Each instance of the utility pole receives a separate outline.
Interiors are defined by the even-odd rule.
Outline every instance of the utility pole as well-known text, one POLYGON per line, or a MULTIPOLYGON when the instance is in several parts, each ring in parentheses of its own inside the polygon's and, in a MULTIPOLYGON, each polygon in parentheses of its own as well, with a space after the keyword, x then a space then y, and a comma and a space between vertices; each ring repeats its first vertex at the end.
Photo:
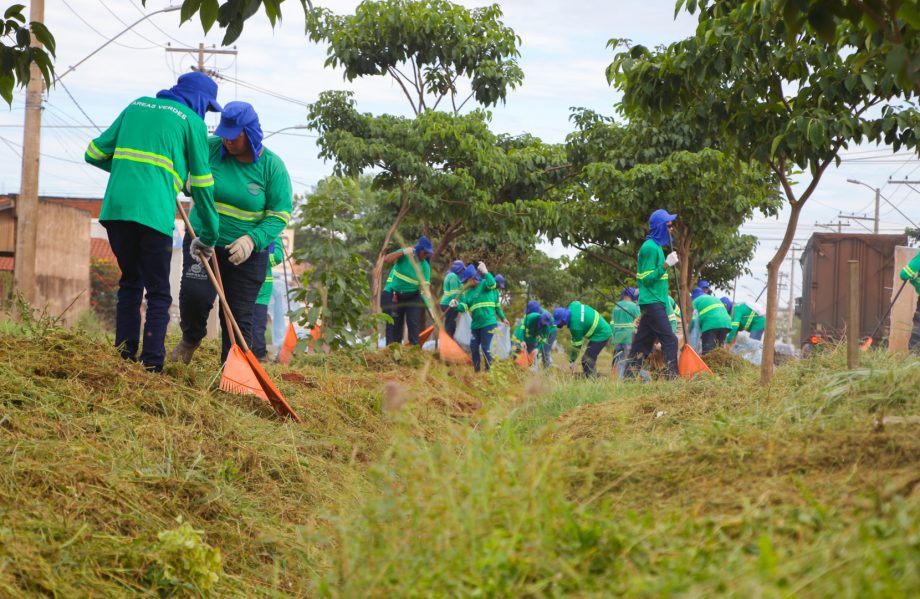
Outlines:
MULTIPOLYGON (((42 96, 44 88, 44 80, 37 63, 33 62, 30 66, 30 79, 27 85, 25 107, 21 179, 20 192, 15 203, 16 237, 14 276, 14 286, 27 302, 33 304, 37 301, 36 250, 39 213, 38 195, 42 96)), ((30 22, 44 22, 44 0, 31 0, 30 13, 30 22)), ((43 47, 33 34, 31 45, 39 48, 43 47)))
POLYGON ((838 219, 842 218, 856 221, 860 226, 870 232, 870 229, 858 221, 874 221, 874 230, 871 230, 874 234, 878 234, 879 223, 878 218, 878 196, 876 196, 876 214, 875 218, 853 214, 838 213, 838 219))
POLYGON ((838 223, 819 223, 816 221, 814 226, 817 227, 830 229, 833 233, 833 229, 836 228, 838 233, 842 233, 842 228, 851 226, 849 223, 844 223, 838 220, 838 223))
POLYGON ((230 50, 214 48, 205 48, 204 43, 199 43, 197 48, 179 48, 167 47, 165 52, 193 53, 197 54, 198 61, 196 70, 200 72, 205 72, 205 56, 211 54, 219 54, 236 56, 238 52, 234 49, 230 50))

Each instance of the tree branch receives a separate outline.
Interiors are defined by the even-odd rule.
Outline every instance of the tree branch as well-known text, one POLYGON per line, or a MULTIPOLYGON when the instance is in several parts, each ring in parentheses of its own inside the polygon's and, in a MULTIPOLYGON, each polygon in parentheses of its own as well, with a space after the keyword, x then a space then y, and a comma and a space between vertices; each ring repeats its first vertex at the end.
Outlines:
POLYGON ((409 102, 412 108, 415 115, 418 116, 419 110, 415 105, 413 100, 408 90, 403 82, 400 78, 397 70, 391 67, 388 71, 390 74, 396 81, 398 83, 409 102))
MULTIPOLYGON (((635 273, 623 267, 613 260, 600 254, 595 253, 588 247, 577 244, 573 244, 573 247, 585 253, 590 257, 600 262, 612 267, 626 276, 634 276, 635 273)), ((632 256, 619 248, 613 247, 607 248, 619 251, 632 258, 632 256)))

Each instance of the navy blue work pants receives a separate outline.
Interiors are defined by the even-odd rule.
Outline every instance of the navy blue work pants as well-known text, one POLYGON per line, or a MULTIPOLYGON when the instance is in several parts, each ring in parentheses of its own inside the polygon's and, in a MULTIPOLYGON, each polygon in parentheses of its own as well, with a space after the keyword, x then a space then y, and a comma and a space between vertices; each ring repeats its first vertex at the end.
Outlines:
MULTIPOLYGON (((226 298, 231 312, 243 335, 247 345, 252 346, 253 316, 255 301, 267 275, 268 251, 253 252, 249 259, 239 265, 234 265, 228 261, 228 251, 222 247, 214 247, 226 298)), ((183 244, 183 273, 179 292, 180 315, 180 327, 185 341, 196 346, 207 335, 207 321, 216 297, 216 292, 204 268, 192 258, 189 252, 191 237, 186 235, 183 244)), ((225 362, 231 346, 224 314, 221 308, 219 314, 222 341, 221 362, 225 362)))
POLYGON ((394 323, 386 326, 386 344, 402 343, 404 334, 404 325, 408 335, 408 342, 412 345, 418 345, 424 306, 421 295, 418 291, 406 293, 384 291, 381 298, 381 310, 390 315, 394 323))
POLYGON ((471 330, 471 340, 470 345, 472 360, 475 373, 481 370, 482 357, 484 357, 484 369, 489 371, 492 361, 491 346, 495 330, 495 326, 491 325, 483 328, 471 330))
POLYGON ((169 318, 169 311, 172 301, 170 290, 169 276, 172 251, 172 237, 136 222, 130 221, 107 220, 101 222, 107 232, 109 241, 121 272, 117 297, 115 346, 119 348, 123 358, 136 362, 140 345, 141 323, 141 306, 146 289, 147 308, 144 322, 143 343, 140 360, 148 370, 158 372, 162 370, 165 357, 165 339, 169 318))
POLYGON ((644 360, 651 352, 656 341, 660 342, 663 355, 667 365, 667 374, 669 378, 675 378, 678 374, 677 364, 678 342, 676 335, 672 329, 664 304, 658 303, 640 305, 641 314, 640 319, 632 345, 627 368, 627 377, 631 378, 636 376, 644 360))
POLYGON ((725 343, 726 338, 731 329, 727 328, 719 328, 715 329, 712 329, 702 332, 701 341, 701 354, 705 355, 718 347, 722 347, 725 343))

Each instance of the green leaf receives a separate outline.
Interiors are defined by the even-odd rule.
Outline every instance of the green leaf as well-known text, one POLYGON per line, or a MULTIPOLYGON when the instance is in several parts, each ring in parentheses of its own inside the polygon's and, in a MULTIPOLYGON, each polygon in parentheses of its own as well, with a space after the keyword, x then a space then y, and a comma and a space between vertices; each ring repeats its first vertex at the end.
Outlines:
POLYGON ((11 104, 13 97, 13 92, 15 84, 15 78, 9 75, 0 75, 0 95, 6 102, 9 106, 11 104))
POLYGON ((180 23, 184 23, 190 20, 199 9, 201 4, 201 0, 184 0, 180 10, 180 23))
POLYGON ((205 33, 209 32, 216 20, 218 15, 219 7, 218 0, 201 0, 199 15, 202 26, 205 33))
POLYGON ((906 68, 906 61, 908 54, 908 49, 902 44, 897 45, 893 45, 889 51, 886 60, 886 68, 893 74, 899 73, 906 68))
POLYGON ((39 42, 44 45, 50 55, 55 57, 56 47, 56 42, 54 37, 42 22, 33 21, 30 24, 31 31, 39 42))

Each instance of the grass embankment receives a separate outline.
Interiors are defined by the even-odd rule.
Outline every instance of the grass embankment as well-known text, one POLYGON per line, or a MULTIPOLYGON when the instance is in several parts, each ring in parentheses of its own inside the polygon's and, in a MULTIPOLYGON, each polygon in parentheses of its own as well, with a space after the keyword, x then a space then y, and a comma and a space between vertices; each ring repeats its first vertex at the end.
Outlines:
POLYGON ((207 547, 220 548, 223 565, 211 590, 224 596, 485 596, 625 594, 635 596, 912 596, 920 592, 920 455, 918 425, 891 417, 920 415, 920 361, 877 353, 865 354, 866 368, 850 374, 838 352, 780 368, 771 389, 759 389, 755 369, 723 356, 717 377, 685 383, 617 384, 609 380, 582 383, 554 376, 525 379, 506 366, 488 378, 448 370, 413 351, 336 357, 272 373, 305 423, 279 423, 257 402, 207 390, 218 367, 213 357, 190 368, 172 366, 164 377, 151 376, 119 360, 105 346, 59 330, 6 335, 0 341, 0 593, 104 596, 194 589, 191 583, 213 580, 207 547), (190 539, 199 552, 176 548, 175 538, 190 539), (179 516, 202 534, 180 527, 179 516))

